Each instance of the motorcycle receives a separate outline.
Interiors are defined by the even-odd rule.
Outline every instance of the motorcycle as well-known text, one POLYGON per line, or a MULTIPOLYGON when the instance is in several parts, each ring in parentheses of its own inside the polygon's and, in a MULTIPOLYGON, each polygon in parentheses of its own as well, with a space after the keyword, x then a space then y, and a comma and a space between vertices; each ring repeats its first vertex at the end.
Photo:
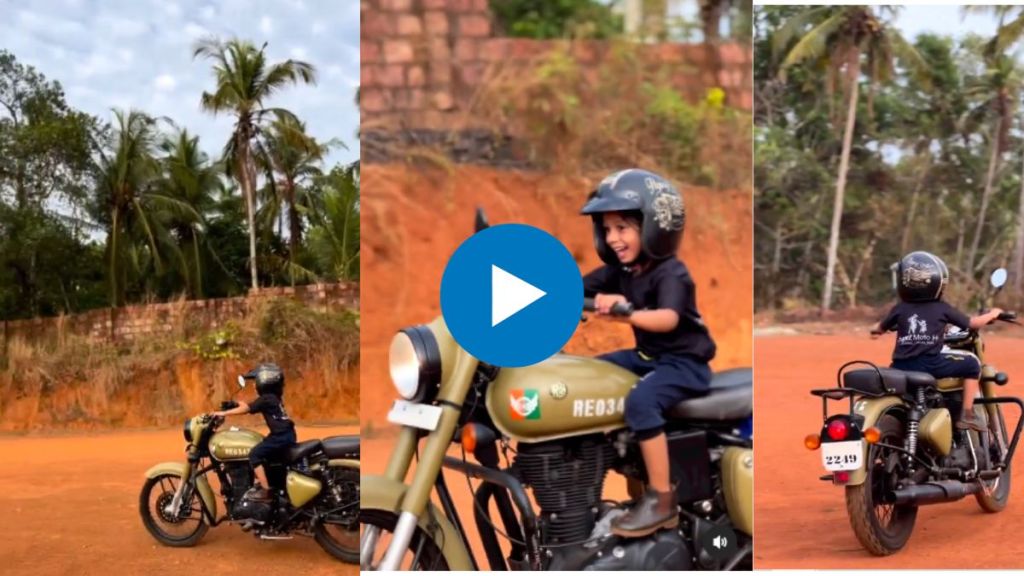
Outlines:
MULTIPOLYGON (((335 558, 350 563, 356 563, 355 535, 358 521, 360 448, 359 436, 337 436, 302 442, 289 447, 282 464, 267 464, 267 475, 272 494, 271 501, 249 499, 246 494, 254 485, 254 471, 248 460, 249 453, 264 437, 255 431, 236 427, 222 428, 225 418, 201 414, 185 420, 183 432, 187 455, 186 462, 165 462, 148 469, 140 496, 140 513, 144 526, 159 543, 173 547, 190 547, 196 545, 209 529, 226 521, 241 524, 242 529, 264 540, 290 539, 292 533, 311 535, 324 550, 335 558), (226 513, 218 518, 218 504, 208 478, 212 474, 217 478, 226 513)), ((221 411, 239 406, 233 399, 221 403, 221 411)), ((246 376, 239 375, 236 393, 247 386, 246 376)))
MULTIPOLYGON (((1014 404, 1024 410, 1024 403, 1017 397, 998 397, 995 386, 1005 386, 1009 377, 984 361, 984 344, 979 330, 952 330, 944 335, 944 345, 950 349, 972 352, 981 361, 980 398, 974 399, 974 413, 985 421, 986 433, 954 429, 954 415, 959 418, 963 389, 963 378, 934 379, 930 374, 879 367, 868 361, 850 361, 839 368, 836 388, 811 390, 812 395, 822 398, 824 424, 820 432, 805 437, 806 449, 820 450, 826 474, 820 479, 845 488, 846 507, 852 528, 861 545, 873 555, 886 556, 902 550, 913 533, 919 506, 955 502, 972 494, 983 511, 996 514, 1007 506, 1011 490, 1011 465, 1024 420, 1019 418, 1012 439, 1008 436, 1001 405, 1014 404), (829 401, 849 402, 847 410, 829 416, 829 401), (868 367, 846 370, 857 365, 868 367)), ((996 270, 990 278, 994 296, 1006 282, 1006 270, 996 270)), ((996 320, 1017 323, 1014 312, 1003 312, 996 320)))
MULTIPOLYGON (((671 476, 679 502, 679 526, 640 538, 623 538, 610 533, 611 522, 631 503, 602 500, 604 482, 609 470, 625 476, 631 499, 640 498, 647 477, 637 441, 626 426, 623 415, 626 396, 639 379, 635 374, 605 361, 561 353, 527 368, 498 368, 475 359, 454 340, 441 317, 428 324, 403 328, 392 339, 389 358, 391 378, 401 397, 395 401, 387 419, 401 427, 384 474, 362 476, 360 570, 479 570, 441 467, 464 474, 471 493, 470 477, 482 481, 473 495, 473 515, 490 570, 629 570, 750 569, 752 564, 752 371, 748 367, 716 373, 708 395, 682 401, 671 410, 666 428, 671 462, 671 476), (451 443, 461 444, 462 458, 445 455, 451 443), (509 554, 504 554, 498 535, 508 539, 509 554), (414 454, 419 460, 406 485, 414 454), (436 491, 440 511, 430 499, 431 490, 436 491), (532 506, 526 489, 530 489, 540 512, 532 506), (502 527, 492 519, 492 503, 502 527), (468 451, 478 463, 465 459, 468 451)), ((476 231, 487 227, 486 217, 478 210, 476 231)), ((633 310, 619 305, 612 313, 628 316, 633 310)), ((593 312, 592 300, 584 308, 593 312)))

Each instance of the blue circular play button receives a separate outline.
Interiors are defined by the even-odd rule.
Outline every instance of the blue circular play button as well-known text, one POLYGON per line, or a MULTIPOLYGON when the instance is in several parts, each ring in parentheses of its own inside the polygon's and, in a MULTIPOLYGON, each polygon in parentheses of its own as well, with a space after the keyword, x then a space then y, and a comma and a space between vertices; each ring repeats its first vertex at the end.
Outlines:
POLYGON ((441 311, 449 330, 460 346, 482 362, 503 367, 517 367, 535 364, 557 353, 572 336, 580 320, 583 302, 582 279, 574 258, 557 239, 540 229, 520 224, 503 224, 484 229, 463 242, 448 262, 441 283, 441 311))

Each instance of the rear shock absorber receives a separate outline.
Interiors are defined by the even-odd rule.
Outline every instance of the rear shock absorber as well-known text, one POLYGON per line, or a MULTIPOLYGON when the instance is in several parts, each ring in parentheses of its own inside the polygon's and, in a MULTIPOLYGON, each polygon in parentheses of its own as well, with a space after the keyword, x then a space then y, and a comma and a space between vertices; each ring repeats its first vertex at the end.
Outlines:
POLYGON ((919 422, 923 415, 926 400, 925 397, 925 391, 923 387, 916 388, 915 403, 908 416, 907 431, 907 435, 905 445, 907 452, 906 459, 908 474, 914 474, 914 455, 916 454, 919 426, 919 422))

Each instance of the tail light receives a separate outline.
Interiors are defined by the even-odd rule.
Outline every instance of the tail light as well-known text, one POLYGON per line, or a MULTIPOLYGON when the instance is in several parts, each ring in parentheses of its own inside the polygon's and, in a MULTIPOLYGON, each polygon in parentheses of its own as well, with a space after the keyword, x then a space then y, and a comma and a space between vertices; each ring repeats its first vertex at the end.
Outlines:
POLYGON ((835 419, 830 422, 827 427, 827 434, 832 441, 840 441, 846 439, 848 436, 850 431, 850 427, 847 421, 843 419, 835 419))
POLYGON ((848 483, 850 479, 850 475, 849 471, 838 471, 834 473, 833 478, 834 484, 844 484, 848 483))

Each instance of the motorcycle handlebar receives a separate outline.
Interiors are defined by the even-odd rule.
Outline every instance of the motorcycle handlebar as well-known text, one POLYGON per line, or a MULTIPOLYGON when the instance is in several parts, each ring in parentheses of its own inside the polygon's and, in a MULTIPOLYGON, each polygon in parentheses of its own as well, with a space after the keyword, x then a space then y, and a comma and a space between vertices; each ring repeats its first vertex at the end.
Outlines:
MULTIPOLYGON (((618 302, 610 309, 609 314, 613 316, 628 317, 634 312, 634 306, 629 303, 618 302)), ((584 311, 589 312, 596 312, 595 300, 592 298, 584 298, 584 311)))
POLYGON ((1016 321, 1017 317, 1017 313, 1012 311, 1005 311, 998 315, 997 320, 1000 320, 1010 322, 1016 321))

